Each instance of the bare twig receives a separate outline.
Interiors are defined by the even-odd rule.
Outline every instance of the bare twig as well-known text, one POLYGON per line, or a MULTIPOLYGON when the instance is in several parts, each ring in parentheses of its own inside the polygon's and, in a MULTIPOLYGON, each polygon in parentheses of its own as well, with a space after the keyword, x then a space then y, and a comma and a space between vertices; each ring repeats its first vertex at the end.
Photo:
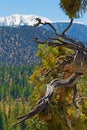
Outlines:
POLYGON ((42 22, 40 18, 36 18, 37 23, 33 25, 35 26, 39 26, 40 24, 45 25, 49 25, 54 31, 57 36, 60 36, 56 28, 50 23, 45 21, 46 22, 42 22))

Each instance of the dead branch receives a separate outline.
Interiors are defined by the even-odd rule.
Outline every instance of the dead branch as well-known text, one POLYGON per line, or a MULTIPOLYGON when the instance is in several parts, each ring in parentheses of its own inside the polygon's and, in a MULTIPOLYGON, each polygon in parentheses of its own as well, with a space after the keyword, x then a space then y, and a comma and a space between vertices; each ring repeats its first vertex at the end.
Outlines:
POLYGON ((62 33, 64 36, 65 34, 68 30, 69 30, 73 23, 73 19, 72 18, 68 26, 62 33))
MULTIPOLYGON (((82 74, 78 73, 75 73, 71 75, 68 79, 62 80, 56 79, 52 80, 48 85, 47 83, 47 86, 45 94, 40 100, 37 105, 32 111, 27 114, 23 116, 18 117, 17 120, 20 120, 18 122, 13 124, 14 125, 12 126, 17 125, 34 116, 39 113, 43 111, 48 107, 49 103, 50 100, 53 94, 55 87, 61 87, 59 88, 64 87, 71 87, 72 85, 72 83, 73 85, 75 81, 76 83, 76 79, 80 77, 82 74)), ((74 96, 76 96, 75 93, 74 96)), ((75 100, 75 97, 74 98, 75 100)))
POLYGON ((65 35, 65 34, 70 28, 73 23, 73 19, 72 18, 67 28, 60 34, 52 23, 46 22, 46 21, 43 23, 40 18, 36 18, 37 23, 33 26, 39 26, 40 24, 45 25, 49 25, 54 31, 57 36, 58 37, 54 40, 58 40, 58 38, 63 39, 61 40, 65 41, 69 43, 70 42, 74 45, 79 45, 77 46, 81 48, 79 49, 85 49, 83 50, 87 52, 87 48, 83 45, 83 43, 77 41, 65 35))
POLYGON ((50 23, 45 21, 44 23, 42 22, 40 18, 36 18, 37 23, 33 25, 35 26, 39 26, 40 24, 45 25, 49 25, 54 31, 57 36, 59 36, 59 34, 56 28, 50 23))
POLYGON ((47 44, 49 46, 56 47, 63 46, 61 47, 66 47, 70 49, 79 49, 79 47, 75 45, 68 43, 59 39, 57 40, 59 41, 42 41, 37 38, 35 38, 35 41, 40 44, 47 44))
POLYGON ((49 103, 49 99, 47 98, 42 101, 43 102, 38 103, 38 104, 32 111, 27 114, 23 116, 17 117, 17 120, 20 120, 16 123, 13 123, 12 126, 15 126, 19 124, 32 117, 40 112, 44 111, 47 107, 49 103))

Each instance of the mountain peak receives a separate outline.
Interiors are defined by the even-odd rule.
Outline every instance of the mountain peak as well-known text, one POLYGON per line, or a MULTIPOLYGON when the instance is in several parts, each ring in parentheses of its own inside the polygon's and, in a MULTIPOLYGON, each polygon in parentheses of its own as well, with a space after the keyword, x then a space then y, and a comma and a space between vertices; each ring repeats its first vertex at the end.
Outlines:
POLYGON ((44 21, 51 22, 48 18, 43 17, 34 15, 23 15, 17 14, 13 14, 13 15, 5 17, 1 17, 0 20, 0 26, 18 26, 22 25, 33 26, 37 21, 34 19, 39 18, 44 22, 44 21))

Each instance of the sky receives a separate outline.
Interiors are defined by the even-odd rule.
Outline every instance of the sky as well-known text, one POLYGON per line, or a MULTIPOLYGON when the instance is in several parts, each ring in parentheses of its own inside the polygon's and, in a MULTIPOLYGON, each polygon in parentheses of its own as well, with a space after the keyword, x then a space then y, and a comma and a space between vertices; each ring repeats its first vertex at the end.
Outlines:
MULTIPOLYGON (((45 17, 51 20, 52 21, 67 21, 67 20, 69 21, 68 17, 65 14, 60 8, 59 5, 59 1, 61 0, 0 0, 0 17, 1 17, 9 16, 15 14, 32 15, 36 15, 45 17)), ((81 18, 73 21, 77 22, 80 22, 87 25, 87 11, 84 16, 81 18)))

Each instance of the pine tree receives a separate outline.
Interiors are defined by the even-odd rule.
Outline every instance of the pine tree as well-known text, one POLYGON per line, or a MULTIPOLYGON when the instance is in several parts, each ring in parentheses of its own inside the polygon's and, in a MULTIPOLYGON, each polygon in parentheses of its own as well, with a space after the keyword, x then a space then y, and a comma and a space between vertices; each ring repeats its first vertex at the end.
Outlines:
POLYGON ((0 130, 7 130, 6 125, 5 116, 2 112, 1 110, 0 113, 0 130))
POLYGON ((62 10, 63 8, 63 10, 66 14, 67 16, 68 14, 69 18, 73 19, 74 18, 78 18, 82 16, 84 16, 82 15, 86 12, 87 6, 87 0, 60 0, 60 6, 62 10))

